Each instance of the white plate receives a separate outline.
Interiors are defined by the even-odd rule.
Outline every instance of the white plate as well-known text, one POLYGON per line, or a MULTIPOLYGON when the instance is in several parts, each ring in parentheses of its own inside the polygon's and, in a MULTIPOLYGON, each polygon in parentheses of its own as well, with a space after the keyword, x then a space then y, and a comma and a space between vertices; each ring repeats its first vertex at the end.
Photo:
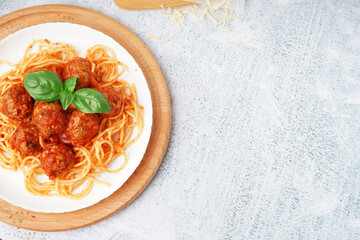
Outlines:
MULTIPOLYGON (((128 157, 128 162, 125 168, 117 173, 103 173, 97 178, 112 184, 108 187, 102 184, 95 183, 92 190, 85 198, 78 200, 74 200, 58 197, 49 197, 35 196, 26 191, 24 184, 24 177, 20 169, 16 172, 5 170, 0 168, 0 197, 10 203, 32 211, 55 213, 70 212, 91 206, 106 198, 122 186, 135 170, 140 163, 142 159, 148 144, 150 136, 152 124, 152 105, 150 92, 145 78, 140 68, 134 59, 126 50, 110 37, 96 30, 78 24, 62 23, 46 23, 26 28, 21 30, 0 41, 0 59, 16 63, 21 59, 27 46, 34 40, 41 39, 45 39, 71 44, 76 50, 79 56, 84 57, 88 48, 94 45, 99 44, 110 47, 115 52, 117 59, 122 62, 127 66, 126 73, 121 78, 136 85, 138 101, 145 108, 144 121, 144 129, 140 138, 126 150, 128 157)), ((123 159, 123 157, 114 160, 110 168, 113 168, 120 165, 123 159)), ((6 65, 0 65, 0 75, 9 69, 6 65)))

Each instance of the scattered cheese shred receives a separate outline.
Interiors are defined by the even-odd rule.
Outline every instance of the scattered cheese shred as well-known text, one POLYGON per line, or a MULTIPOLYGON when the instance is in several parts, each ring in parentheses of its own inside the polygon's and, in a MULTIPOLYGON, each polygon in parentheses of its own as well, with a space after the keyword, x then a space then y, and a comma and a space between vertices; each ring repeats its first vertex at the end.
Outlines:
POLYGON ((201 18, 204 22, 204 19, 208 12, 208 8, 204 10, 201 16, 201 18))
POLYGON ((153 35, 148 35, 149 38, 154 39, 161 39, 161 36, 153 35))
POLYGON ((178 14, 180 16, 184 17, 184 16, 178 9, 174 9, 174 12, 178 14))
POLYGON ((239 17, 233 16, 230 12, 229 14, 229 9, 225 9, 227 10, 224 12, 223 11, 223 15, 219 17, 222 19, 235 19, 233 20, 237 19, 241 19, 239 17))
POLYGON ((219 23, 208 11, 206 15, 217 25, 219 25, 219 23))
POLYGON ((169 41, 175 37, 175 35, 173 35, 169 37, 165 40, 168 41, 169 41))
POLYGON ((198 8, 199 9, 195 4, 195 6, 187 8, 184 9, 183 12, 184 15, 189 15, 191 14, 193 16, 197 16, 198 12, 198 8))
POLYGON ((206 4, 207 3, 209 7, 211 12, 214 13, 214 9, 213 8, 210 0, 206 0, 206 4))
POLYGON ((251 42, 252 40, 252 38, 251 38, 247 39, 247 40, 242 43, 245 44, 245 45, 251 42))

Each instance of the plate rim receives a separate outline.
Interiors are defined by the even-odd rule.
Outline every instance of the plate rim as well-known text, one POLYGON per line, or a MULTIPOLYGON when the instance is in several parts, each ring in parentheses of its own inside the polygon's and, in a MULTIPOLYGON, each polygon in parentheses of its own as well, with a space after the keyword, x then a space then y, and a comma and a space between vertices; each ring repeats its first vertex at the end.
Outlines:
POLYGON ((0 40, 17 31, 28 27, 44 23, 55 22, 62 22, 79 24, 99 31, 110 37, 127 50, 135 60, 142 70, 146 79, 151 95, 153 111, 153 123, 149 142, 142 160, 137 168, 126 182, 116 191, 111 195, 98 203, 86 208, 71 212, 59 213, 50 213, 36 212, 21 208, 11 204, 0 198, 0 221, 25 229, 41 231, 61 231, 74 229, 87 226, 102 220, 118 212, 130 203, 145 189, 156 173, 161 163, 167 148, 171 127, 171 107, 169 94, 165 79, 159 65, 153 55, 141 40, 133 33, 123 25, 110 17, 89 9, 75 6, 54 4, 55 5, 41 5, 18 10, 3 16, 0 19, 0 40))
MULTIPOLYGON (((63 197, 47 197, 33 196, 25 189, 22 177, 23 175, 20 170, 16 172, 0 169, 0 197, 11 204, 36 212, 53 213, 61 213, 74 211, 94 205, 109 196, 123 185, 132 174, 140 163, 146 150, 151 133, 152 119, 152 104, 150 91, 144 75, 142 71, 131 55, 113 39, 103 33, 83 25, 71 23, 59 22, 55 23, 51 22, 32 26, 19 30, 0 41, 0 45, 1 59, 16 62, 23 57, 23 52, 29 43, 29 39, 42 39, 46 38, 52 42, 59 42, 70 44, 76 49, 79 56, 85 56, 87 49, 96 44, 102 44, 111 48, 117 57, 121 62, 126 63, 127 73, 121 77, 137 85, 137 95, 139 103, 145 108, 143 123, 143 132, 139 139, 133 144, 126 151, 130 161, 126 165, 120 174, 104 173, 98 176, 98 179, 109 183, 112 186, 104 188, 102 184, 94 184, 90 193, 83 199, 76 200, 66 199, 63 197), (16 185, 8 185, 6 181, 17 181, 16 189, 10 189, 16 185), (71 31, 71 36, 66 33, 71 31), (11 48, 6 45, 11 43, 11 48), (6 56, 2 51, 7 51, 6 56), (9 56, 14 52, 15 56, 9 56), (11 193, 7 193, 8 189, 11 193)), ((116 166, 123 160, 119 157, 113 161, 116 166)), ((0 66, 6 68, 1 70, 0 74, 5 73, 9 66, 0 66)), ((137 136, 134 131, 132 137, 137 136)))

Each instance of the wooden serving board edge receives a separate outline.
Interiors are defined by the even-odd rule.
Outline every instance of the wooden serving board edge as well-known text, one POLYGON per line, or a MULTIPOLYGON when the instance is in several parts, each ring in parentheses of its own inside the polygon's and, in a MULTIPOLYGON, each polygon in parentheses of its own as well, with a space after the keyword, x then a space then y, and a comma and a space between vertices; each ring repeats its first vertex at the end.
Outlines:
POLYGON ((61 231, 74 229, 90 225, 102 220, 116 213, 130 203, 145 189, 156 173, 161 163, 167 148, 171 127, 171 107, 169 94, 165 79, 159 66, 155 58, 140 39, 123 25, 111 18, 100 13, 84 8, 65 5, 42 5, 19 10, 11 13, 0 18, 0 40, 13 33, 21 29, 42 23, 53 22, 65 22, 79 24, 98 30, 111 37, 126 49, 134 58, 142 70, 146 78, 150 90, 153 107, 153 122, 151 135, 147 149, 143 158, 140 164, 136 170, 123 186, 109 197, 94 205, 77 211, 64 213, 43 213, 31 211, 15 206, 1 199, 0 200, 0 221, 25 229, 41 231, 61 231))

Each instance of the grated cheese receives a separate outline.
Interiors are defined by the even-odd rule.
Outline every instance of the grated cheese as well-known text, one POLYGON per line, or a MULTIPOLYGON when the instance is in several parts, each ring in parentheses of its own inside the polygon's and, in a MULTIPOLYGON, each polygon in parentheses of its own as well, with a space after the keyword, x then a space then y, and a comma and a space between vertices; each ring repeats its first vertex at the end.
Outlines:
POLYGON ((206 15, 207 15, 210 19, 211 20, 217 25, 219 25, 219 23, 208 11, 206 15))
POLYGON ((185 17, 178 9, 174 9, 174 12, 178 14, 179 16, 184 17, 185 17))
POLYGON ((169 41, 175 37, 175 35, 173 35, 169 37, 164 41, 169 41))
MULTIPOLYGON (((240 1, 243 7, 245 0, 218 0, 215 3, 211 2, 216 0, 202 0, 204 3, 201 5, 196 5, 189 7, 178 9, 173 9, 169 7, 165 8, 162 4, 161 7, 165 12, 162 12, 163 15, 167 17, 169 21, 179 26, 182 33, 184 25, 185 26, 188 16, 195 17, 203 21, 207 27, 209 21, 214 25, 223 27, 227 30, 233 32, 230 28, 231 24, 236 20, 240 20, 240 17, 234 15, 233 3, 235 4, 240 1)), ((176 36, 171 36, 164 40, 169 41, 176 36)), ((154 36, 152 38, 160 38, 162 37, 154 36)), ((188 40, 189 39, 194 37, 188 36, 188 40)))
MULTIPOLYGON (((189 15, 196 16, 200 16, 201 20, 204 21, 207 19, 211 20, 215 25, 220 25, 228 29, 228 21, 240 19, 239 17, 233 15, 233 10, 231 7, 231 2, 237 0, 223 0, 214 5, 212 4, 211 0, 206 0, 204 5, 203 3, 200 8, 197 6, 188 7, 181 10, 169 8, 167 8, 168 14, 164 13, 162 14, 168 17, 171 22, 177 23, 180 27, 185 26, 186 17, 189 15)), ((162 6, 163 10, 166 8, 162 6)))
POLYGON ((204 21, 204 19, 208 12, 208 8, 204 10, 201 16, 202 21, 204 21))
POLYGON ((220 16, 221 19, 235 19, 233 20, 237 19, 241 19, 239 17, 235 16, 233 16, 233 15, 229 13, 229 9, 225 9, 227 10, 224 12, 220 12, 224 15, 220 16))
POLYGON ((252 40, 252 38, 250 38, 245 41, 242 43, 245 45, 251 42, 252 40))
POLYGON ((154 39, 161 39, 161 36, 153 35, 148 35, 149 38, 154 39))

